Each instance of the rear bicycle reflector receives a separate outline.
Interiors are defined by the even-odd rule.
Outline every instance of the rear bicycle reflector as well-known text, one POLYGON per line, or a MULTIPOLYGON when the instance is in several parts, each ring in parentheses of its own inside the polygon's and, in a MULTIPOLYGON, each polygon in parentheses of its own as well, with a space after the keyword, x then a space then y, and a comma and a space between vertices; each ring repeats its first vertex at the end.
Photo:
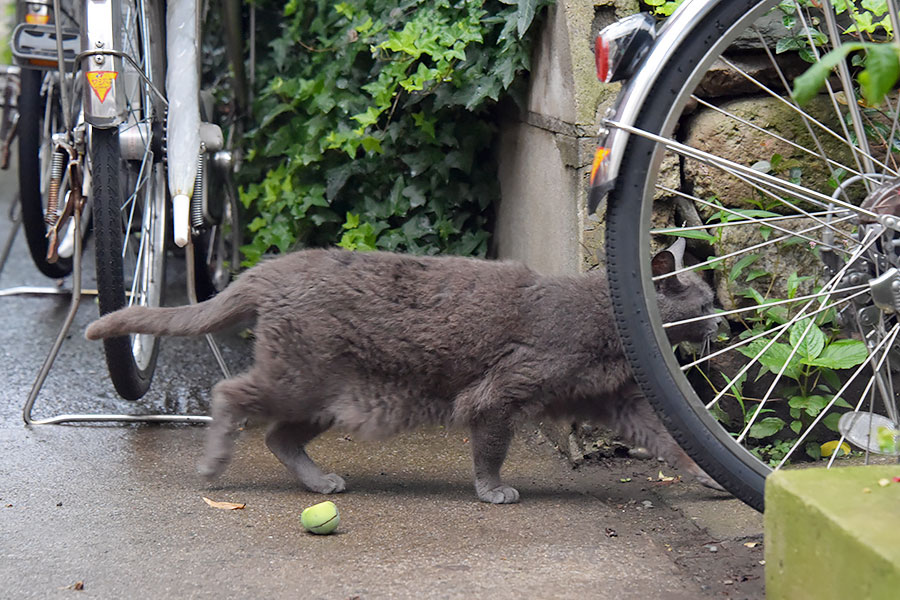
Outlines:
POLYGON ((656 39, 655 21, 652 16, 646 13, 640 13, 617 21, 601 30, 595 42, 595 57, 598 80, 607 83, 627 79, 633 74, 656 39))

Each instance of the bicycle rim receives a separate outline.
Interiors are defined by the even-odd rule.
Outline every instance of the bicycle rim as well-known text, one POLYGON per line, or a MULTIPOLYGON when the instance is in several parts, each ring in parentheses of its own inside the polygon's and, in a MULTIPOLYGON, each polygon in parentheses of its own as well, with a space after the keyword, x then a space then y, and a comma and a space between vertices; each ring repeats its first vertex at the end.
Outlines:
MULTIPOLYGON (((131 305, 156 307, 162 304, 165 269, 165 168, 153 137, 164 117, 154 106, 150 91, 125 62, 123 77, 128 83, 121 88, 129 108, 126 121, 115 129, 92 129, 90 142, 92 165, 92 187, 98 296, 101 315, 131 305), (129 153, 123 156, 120 136, 129 136, 129 153)), ((112 382, 121 397, 131 400, 141 397, 149 388, 156 362, 159 340, 153 335, 137 334, 104 340, 106 360, 112 382)), ((160 22, 148 4, 147 21, 142 23, 143 14, 133 3, 122 2, 123 48, 140 66, 145 67, 144 59, 151 50, 149 41, 141 37, 145 31, 151 39, 158 39, 160 22)), ((155 67, 147 76, 161 88, 160 61, 154 60, 155 67)))
MULTIPOLYGON (((750 505, 763 509, 764 478, 774 469, 897 462, 900 425, 894 390, 899 357, 897 308, 888 296, 900 263, 890 218, 896 216, 883 198, 895 195, 898 179, 898 96, 890 93, 883 108, 869 109, 857 103, 859 64, 851 56, 809 103, 800 108, 788 95, 797 77, 829 50, 861 40, 853 15, 836 12, 827 4, 768 2, 721 2, 683 39, 663 66, 634 126, 617 184, 608 201, 607 261, 619 329, 639 383, 687 452, 720 483, 750 505), (702 273, 714 288, 718 311, 679 323, 665 317, 655 290, 668 276, 654 278, 651 268, 652 253, 684 238, 688 250, 682 272, 702 273), (671 344, 667 333, 679 327, 698 327, 722 317, 725 324, 706 345, 671 344)), ((883 28, 862 39, 886 41, 883 28)))

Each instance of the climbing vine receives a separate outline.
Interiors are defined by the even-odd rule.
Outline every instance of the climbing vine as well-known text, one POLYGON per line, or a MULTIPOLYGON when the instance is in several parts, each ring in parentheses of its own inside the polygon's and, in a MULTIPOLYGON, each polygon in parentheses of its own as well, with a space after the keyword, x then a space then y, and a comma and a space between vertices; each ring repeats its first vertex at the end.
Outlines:
POLYGON ((273 23, 266 59, 259 65, 257 78, 263 82, 254 109, 258 126, 248 134, 249 151, 242 173, 241 199, 250 214, 249 243, 243 248, 247 264, 255 263, 264 253, 302 246, 338 244, 353 249, 387 249, 429 254, 442 253, 485 255, 489 237, 492 203, 498 198, 497 171, 493 150, 502 100, 522 90, 523 75, 529 68, 530 43, 535 18, 550 0, 404 0, 364 0, 336 3, 320 0, 288 0, 287 4, 262 0, 258 19, 273 23))

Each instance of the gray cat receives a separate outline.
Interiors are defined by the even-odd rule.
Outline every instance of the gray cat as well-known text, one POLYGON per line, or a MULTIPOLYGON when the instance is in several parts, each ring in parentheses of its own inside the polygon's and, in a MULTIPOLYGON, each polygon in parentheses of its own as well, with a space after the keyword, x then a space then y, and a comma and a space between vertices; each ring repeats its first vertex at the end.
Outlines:
MULTIPOLYGON (((339 475, 323 472, 304 451, 307 443, 330 427, 338 427, 364 438, 382 437, 424 424, 470 426, 476 491, 482 502, 511 503, 519 499, 518 491, 502 483, 499 474, 515 427, 522 419, 565 418, 593 419, 609 426, 631 443, 645 447, 713 487, 719 487, 678 446, 640 393, 628 367, 613 323, 606 277, 600 270, 577 276, 541 276, 521 264, 456 257, 420 257, 380 252, 364 253, 314 249, 285 255, 252 267, 217 296, 198 305, 166 308, 131 307, 107 315, 88 326, 86 337, 93 340, 131 333, 182 336, 204 334, 255 317, 255 362, 248 372, 217 383, 212 390, 212 421, 199 471, 209 479, 220 475, 232 458, 234 438, 242 418, 255 417, 270 421, 265 444, 308 490, 325 494, 344 491, 345 483, 339 475)), ((660 280, 658 294, 663 318, 679 320, 712 312, 713 292, 699 276, 688 272, 660 280)), ((673 341, 702 341, 713 334, 717 323, 713 319, 669 333, 673 341)), ((681 261, 680 250, 662 250, 652 261, 657 274, 671 273, 681 261)))

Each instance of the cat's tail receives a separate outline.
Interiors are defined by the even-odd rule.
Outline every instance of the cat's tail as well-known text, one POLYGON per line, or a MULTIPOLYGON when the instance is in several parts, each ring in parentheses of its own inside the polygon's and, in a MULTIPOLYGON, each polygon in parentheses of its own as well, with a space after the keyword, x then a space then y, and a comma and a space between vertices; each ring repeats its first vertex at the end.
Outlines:
POLYGON ((216 296, 199 304, 176 307, 165 307, 155 308, 136 306, 125 308, 108 314, 90 324, 84 334, 87 339, 94 340, 132 333, 150 334, 160 336, 191 336, 217 331, 235 323, 252 318, 256 313, 256 303, 250 290, 246 290, 239 279, 216 296))

